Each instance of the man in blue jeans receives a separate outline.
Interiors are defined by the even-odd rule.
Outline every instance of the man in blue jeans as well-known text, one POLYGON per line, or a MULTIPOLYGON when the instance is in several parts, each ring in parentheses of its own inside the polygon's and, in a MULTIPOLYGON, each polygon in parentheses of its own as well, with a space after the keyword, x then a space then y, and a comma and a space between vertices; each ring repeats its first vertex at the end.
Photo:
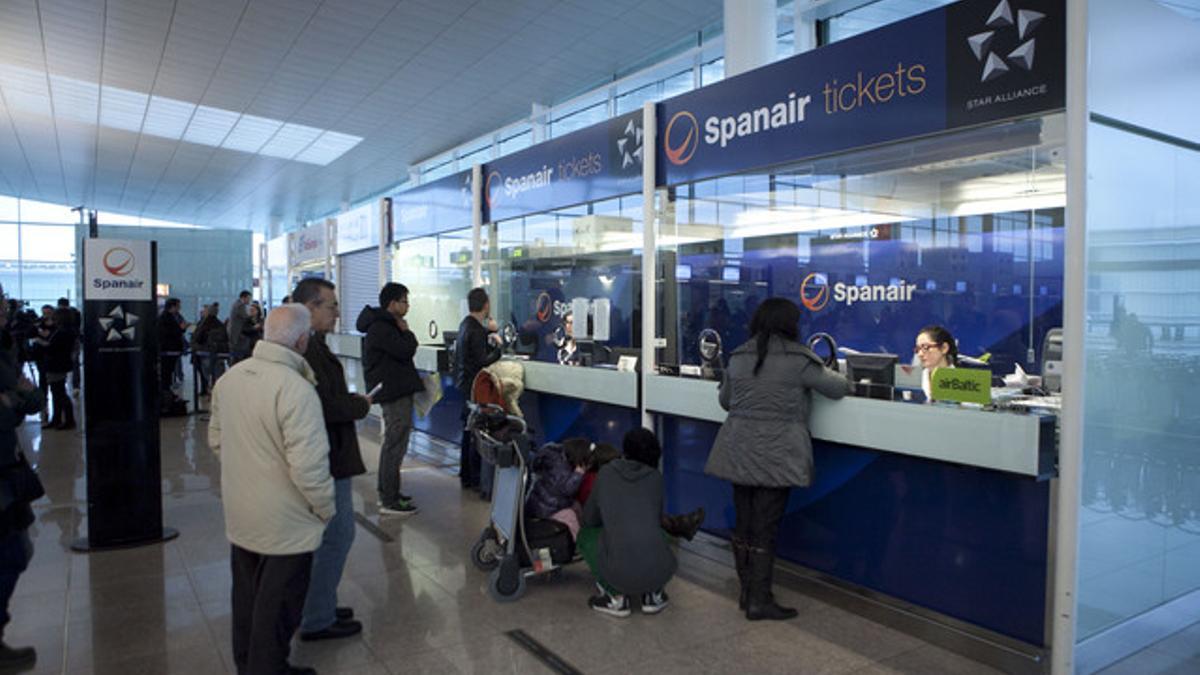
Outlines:
POLYGON ((371 402, 368 397, 348 391, 342 366, 326 345, 325 336, 334 330, 339 316, 339 307, 333 283, 322 279, 310 278, 301 281, 292 294, 293 302, 305 305, 311 314, 312 335, 304 355, 317 380, 316 388, 321 404, 330 447, 329 466, 334 479, 336 514, 327 524, 320 546, 314 553, 310 581, 305 601, 300 629, 301 639, 307 641, 340 638, 358 634, 362 629, 361 622, 354 620, 352 608, 337 606, 337 589, 355 534, 355 523, 353 518, 352 477, 366 473, 359 448, 355 422, 368 414, 371 402))

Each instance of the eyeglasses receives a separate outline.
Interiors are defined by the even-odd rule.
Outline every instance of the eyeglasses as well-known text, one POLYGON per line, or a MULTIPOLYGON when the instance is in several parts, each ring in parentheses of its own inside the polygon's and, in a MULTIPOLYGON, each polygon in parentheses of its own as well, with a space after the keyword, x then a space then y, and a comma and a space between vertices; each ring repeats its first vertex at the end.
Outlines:
POLYGON ((922 344, 917 344, 913 349, 913 354, 923 354, 926 352, 936 348, 939 346, 937 343, 924 343, 922 344))

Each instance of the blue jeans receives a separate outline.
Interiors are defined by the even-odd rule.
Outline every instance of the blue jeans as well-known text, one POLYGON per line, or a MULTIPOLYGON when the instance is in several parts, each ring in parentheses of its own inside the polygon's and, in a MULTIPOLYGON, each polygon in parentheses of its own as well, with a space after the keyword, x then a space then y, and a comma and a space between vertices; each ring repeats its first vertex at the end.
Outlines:
POLYGON ((353 498, 351 478, 335 479, 335 497, 336 513, 326 526, 320 547, 314 552, 311 575, 305 600, 300 631, 305 632, 321 631, 336 623, 337 590, 347 558, 352 546, 355 534, 355 524, 353 514, 353 498))
POLYGON ((14 592, 20 574, 24 572, 33 554, 33 547, 26 528, 8 533, 0 538, 0 636, 2 636, 4 628, 10 620, 8 610, 9 602, 14 592))

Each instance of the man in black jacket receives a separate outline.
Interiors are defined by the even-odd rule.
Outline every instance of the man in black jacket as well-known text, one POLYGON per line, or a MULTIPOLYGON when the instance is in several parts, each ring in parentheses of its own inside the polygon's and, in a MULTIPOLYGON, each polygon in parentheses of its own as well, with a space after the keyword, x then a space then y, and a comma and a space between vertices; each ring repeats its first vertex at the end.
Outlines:
POLYGON ((164 404, 175 399, 172 391, 176 369, 185 345, 184 334, 187 324, 181 322, 179 316, 181 302, 176 298, 168 298, 165 303, 164 309, 158 320, 158 332, 160 355, 160 389, 163 395, 164 404))
MULTIPOLYGON (((471 398, 472 386, 477 375, 484 368, 496 362, 502 356, 498 338, 495 334, 495 322, 489 318, 490 302, 487 292, 482 288, 474 288, 467 294, 469 314, 460 323, 455 346, 455 357, 458 375, 456 385, 464 397, 462 416, 464 430, 460 447, 460 483, 463 488, 481 488, 481 458, 473 449, 472 435, 465 428, 469 410, 466 404, 471 398)), ((490 493, 490 489, 485 489, 484 494, 490 493)))
POLYGON ((362 623, 353 619, 352 608, 337 606, 337 590, 355 534, 355 524, 353 516, 352 477, 366 473, 357 438, 356 421, 367 416, 372 401, 367 396, 349 393, 342 365, 326 344, 325 336, 334 330, 339 316, 339 307, 334 284, 323 279, 309 278, 301 281, 292 294, 293 301, 309 308, 313 333, 304 355, 317 380, 316 388, 321 404, 330 447, 329 466, 334 481, 336 513, 327 524, 320 546, 314 553, 311 574, 300 627, 301 640, 309 641, 347 637, 362 632, 362 623))
POLYGON ((379 308, 365 307, 356 322, 357 329, 364 334, 362 354, 366 384, 369 391, 382 384, 382 389, 372 398, 383 408, 384 436, 381 444, 378 476, 379 512, 385 515, 409 515, 418 511, 411 497, 401 492, 401 466, 408 447, 413 415, 413 395, 425 389, 412 361, 419 343, 404 318, 409 309, 408 290, 403 284, 391 282, 384 285, 379 293, 379 308))

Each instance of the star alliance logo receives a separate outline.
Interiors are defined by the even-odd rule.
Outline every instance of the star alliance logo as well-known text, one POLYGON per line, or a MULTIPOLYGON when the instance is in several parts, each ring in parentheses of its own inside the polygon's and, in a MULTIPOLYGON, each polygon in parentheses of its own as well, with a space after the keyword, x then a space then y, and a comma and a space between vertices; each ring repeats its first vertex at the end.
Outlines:
POLYGON ((105 333, 105 342, 115 342, 125 340, 136 340, 136 325, 138 321, 138 315, 126 313, 119 304, 105 316, 98 319, 102 329, 105 333))
POLYGON ((636 163, 641 167, 643 160, 643 127, 636 124, 634 119, 630 119, 623 132, 616 142, 617 151, 621 157, 621 168, 625 169, 636 163))
POLYGON ((1035 40, 1031 36, 1045 17, 1044 13, 1031 10, 1021 9, 1017 11, 1015 20, 1009 0, 1000 0, 985 24, 990 30, 974 34, 967 38, 968 45, 977 60, 982 63, 981 82, 990 82, 1007 74, 1012 66, 1031 72, 1034 65, 1035 49, 1035 40), (1020 45, 1003 57, 992 51, 993 42, 999 31, 1015 29, 1020 45))

